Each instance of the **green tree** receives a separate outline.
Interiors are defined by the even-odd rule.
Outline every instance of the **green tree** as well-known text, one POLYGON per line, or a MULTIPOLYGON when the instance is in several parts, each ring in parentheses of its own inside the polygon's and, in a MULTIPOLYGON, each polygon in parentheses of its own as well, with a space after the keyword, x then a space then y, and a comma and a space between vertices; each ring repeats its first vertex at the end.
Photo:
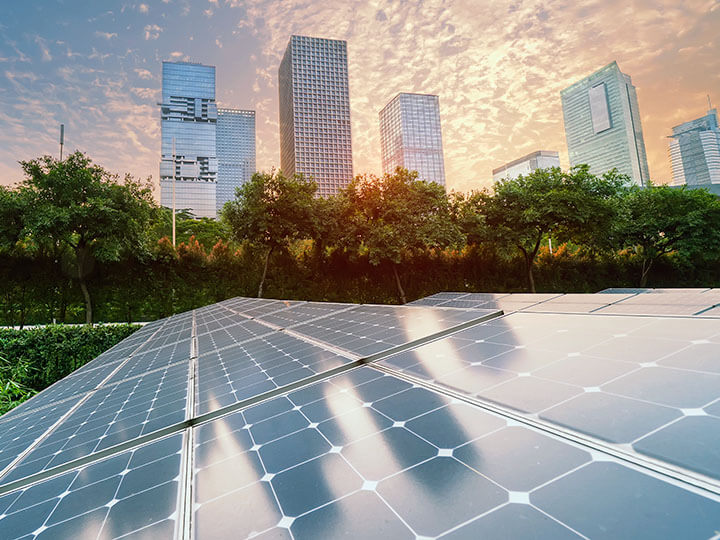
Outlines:
POLYGON ((23 233, 26 239, 37 244, 49 243, 55 246, 68 246, 74 257, 75 273, 85 301, 86 324, 93 324, 93 307, 87 281, 95 261, 116 261, 125 253, 139 254, 145 251, 145 234, 154 206, 150 188, 127 176, 122 184, 118 182, 118 177, 93 164, 89 158, 80 152, 75 152, 62 161, 48 156, 20 163, 27 177, 20 186, 28 205, 23 220, 23 233))
POLYGON ((620 215, 613 228, 614 238, 619 247, 624 247, 632 251, 641 261, 640 287, 646 287, 650 270, 659 259, 675 252, 678 256, 696 259, 706 259, 720 254, 720 201, 718 197, 702 189, 675 188, 668 186, 655 186, 651 185, 645 188, 634 186, 628 190, 622 200, 620 215))
POLYGON ((496 182, 492 196, 488 192, 476 194, 470 199, 476 210, 485 216, 484 227, 489 239, 500 243, 515 246, 523 256, 528 287, 531 292, 536 292, 533 267, 542 239, 549 234, 561 241, 569 240, 595 242, 610 226, 616 211, 618 191, 627 179, 613 171, 600 178, 590 174, 587 166, 578 166, 565 173, 559 168, 538 169, 529 174, 496 182))
POLYGON ((312 237, 314 220, 313 214, 315 193, 317 188, 315 182, 307 180, 301 176, 285 177, 280 171, 268 173, 255 173, 251 180, 237 189, 236 199, 225 204, 221 217, 229 225, 234 239, 240 242, 246 241, 264 251, 263 268, 258 287, 258 297, 262 297, 270 257, 275 250, 288 248, 292 241, 312 237))
POLYGON ((399 168, 392 174, 386 174, 380 178, 371 175, 357 177, 342 193, 342 204, 338 245, 357 254, 366 254, 371 264, 376 266, 388 262, 392 268, 401 303, 406 303, 407 299, 397 270, 406 256, 421 253, 433 248, 442 249, 462 241, 462 236, 458 227, 450 218, 450 206, 443 185, 417 180, 417 172, 399 168))

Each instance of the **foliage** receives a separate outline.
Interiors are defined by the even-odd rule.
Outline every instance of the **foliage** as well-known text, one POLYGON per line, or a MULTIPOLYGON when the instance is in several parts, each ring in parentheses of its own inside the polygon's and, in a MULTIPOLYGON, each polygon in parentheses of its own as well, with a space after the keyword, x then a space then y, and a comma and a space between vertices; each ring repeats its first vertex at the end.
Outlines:
POLYGON ((298 175, 288 178, 280 172, 256 173, 251 180, 237 189, 236 199, 225 204, 221 217, 229 224, 234 239, 239 242, 247 241, 254 246, 264 248, 265 258, 257 296, 261 297, 270 257, 275 250, 289 247, 291 241, 312 237, 315 223, 313 216, 315 203, 316 184, 298 175))
POLYGON ((386 174, 380 178, 371 175, 358 177, 341 194, 340 221, 342 228, 339 232, 338 245, 357 254, 366 254, 371 264, 391 263, 400 298, 403 303, 407 302, 397 271, 404 258, 432 249, 441 249, 461 243, 462 237, 458 228, 451 218, 450 207, 443 187, 438 184, 417 180, 417 173, 398 168, 393 174, 386 174))
POLYGON ((96 261, 117 261, 123 253, 132 252, 137 256, 141 253, 144 246, 145 234, 154 205, 150 188, 126 176, 123 185, 117 182, 118 178, 91 162, 83 153, 75 152, 62 161, 47 156, 21 163, 26 176, 18 195, 24 199, 26 204, 23 216, 23 236, 38 245, 48 244, 60 247, 68 247, 74 253, 76 276, 85 299, 86 309, 86 323, 92 323, 92 303, 86 279, 91 272, 96 261))
POLYGON ((18 383, 39 391, 72 372, 131 334, 138 329, 139 325, 74 326, 50 325, 42 327, 21 330, 7 329, 0 329, 0 356, 8 360, 10 372, 19 377, 18 383), (31 366, 26 371, 23 366, 31 366))
POLYGON ((659 259, 672 253, 685 258, 698 260, 716 257, 720 254, 720 202, 717 197, 704 190, 697 190, 652 185, 646 188, 632 187, 622 199, 619 218, 614 221, 613 234, 618 247, 626 248, 633 252, 641 262, 640 288, 646 286, 650 269, 659 259))
POLYGON ((587 166, 581 166, 564 173, 560 168, 538 169, 526 175, 495 182, 493 196, 487 192, 474 195, 470 200, 485 218, 484 228, 490 240, 515 246, 522 254, 525 264, 528 286, 531 292, 535 292, 536 288, 533 273, 533 265, 543 237, 551 233, 561 241, 575 239, 594 240, 609 227, 613 217, 616 197, 625 179, 613 172, 599 178, 589 174, 587 166))
POLYGON ((19 381, 27 380, 32 369, 28 361, 22 360, 14 364, 10 363, 0 355, 0 416, 22 403, 38 392, 19 381))

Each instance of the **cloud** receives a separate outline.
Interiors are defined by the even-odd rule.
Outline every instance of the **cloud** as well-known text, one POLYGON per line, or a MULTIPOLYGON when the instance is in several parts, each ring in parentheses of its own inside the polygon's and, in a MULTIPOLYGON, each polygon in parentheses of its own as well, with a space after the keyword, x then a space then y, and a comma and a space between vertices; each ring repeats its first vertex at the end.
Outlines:
POLYGON ((152 74, 149 70, 141 68, 135 68, 134 70, 140 79, 148 80, 153 79, 153 75, 152 74))
POLYGON ((116 33, 112 33, 99 31, 95 31, 95 36, 103 38, 107 40, 110 40, 117 37, 119 35, 116 33))
POLYGON ((138 7, 138 11, 140 11, 142 13, 147 13, 149 12, 149 8, 147 4, 141 3, 138 7))
POLYGON ((158 39, 160 34, 163 30, 163 28, 155 24, 149 24, 144 27, 144 32, 145 40, 154 40, 158 39))
POLYGON ((216 39, 215 42, 216 46, 221 49, 222 49, 223 45, 221 41, 218 39, 216 39))
POLYGON ((52 60, 52 55, 51 55, 45 39, 44 39, 39 36, 35 36, 34 42, 39 46, 42 56, 42 60, 46 62, 52 60))

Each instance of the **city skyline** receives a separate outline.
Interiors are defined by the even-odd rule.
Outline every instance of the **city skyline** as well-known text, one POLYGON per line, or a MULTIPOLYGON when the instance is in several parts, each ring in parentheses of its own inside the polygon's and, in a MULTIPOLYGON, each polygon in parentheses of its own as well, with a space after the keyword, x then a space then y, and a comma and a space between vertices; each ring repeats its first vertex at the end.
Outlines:
POLYGON ((344 2, 336 6, 273 1, 188 3, 174 0, 142 3, 110 3, 76 9, 70 4, 10 5, 0 30, 0 177, 5 184, 23 178, 17 160, 57 152, 59 123, 66 126, 66 151, 84 150, 98 163, 115 172, 156 177, 160 140, 156 104, 159 100, 159 66, 162 59, 189 60, 218 66, 218 106, 257 110, 257 167, 263 171, 280 165, 276 71, 290 34, 314 35, 348 40, 354 172, 381 172, 377 111, 399 91, 438 94, 443 101, 442 119, 448 189, 465 190, 490 184, 493 167, 540 147, 560 148, 562 166, 567 166, 559 91, 616 58, 637 88, 652 180, 667 183, 671 178, 666 136, 672 127, 704 114, 707 94, 717 101, 720 85, 720 42, 715 29, 720 23, 720 7, 717 2, 689 2, 680 7, 667 1, 633 6, 617 5, 497 2, 479 7, 472 2, 410 4, 344 2), (619 15, 636 30, 627 36, 613 22, 619 15), (493 21, 480 36, 475 32, 477 16, 493 21))

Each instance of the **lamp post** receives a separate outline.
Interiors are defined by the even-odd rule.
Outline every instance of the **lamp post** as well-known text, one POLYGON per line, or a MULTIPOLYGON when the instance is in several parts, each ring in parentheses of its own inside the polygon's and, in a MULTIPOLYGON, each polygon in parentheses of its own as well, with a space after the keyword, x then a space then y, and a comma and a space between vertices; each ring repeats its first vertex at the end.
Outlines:
POLYGON ((173 136, 172 141, 173 167, 172 199, 172 243, 174 248, 176 244, 176 196, 175 192, 176 184, 176 156, 175 143, 175 139, 173 136))

